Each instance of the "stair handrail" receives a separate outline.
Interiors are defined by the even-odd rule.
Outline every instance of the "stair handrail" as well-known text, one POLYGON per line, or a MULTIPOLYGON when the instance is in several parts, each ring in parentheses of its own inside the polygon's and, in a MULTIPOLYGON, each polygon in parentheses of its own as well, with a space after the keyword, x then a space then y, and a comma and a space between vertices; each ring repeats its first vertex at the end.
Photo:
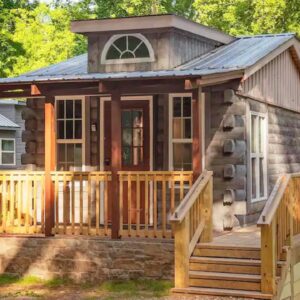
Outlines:
POLYGON ((300 189, 300 174, 283 174, 277 181, 268 199, 257 223, 257 225, 261 230, 261 288, 262 292, 274 295, 281 293, 277 288, 276 281, 276 274, 277 262, 282 259, 284 252, 292 246, 294 231, 298 233, 300 226, 300 222, 297 217, 297 212, 295 212, 295 206, 300 205, 298 189, 300 189))
POLYGON ((205 170, 203 172, 194 183, 169 220, 173 226, 175 245, 175 288, 183 288, 188 287, 189 275, 189 259, 194 250, 196 245, 200 239, 201 242, 210 242, 212 239, 212 215, 213 193, 213 172, 205 170))

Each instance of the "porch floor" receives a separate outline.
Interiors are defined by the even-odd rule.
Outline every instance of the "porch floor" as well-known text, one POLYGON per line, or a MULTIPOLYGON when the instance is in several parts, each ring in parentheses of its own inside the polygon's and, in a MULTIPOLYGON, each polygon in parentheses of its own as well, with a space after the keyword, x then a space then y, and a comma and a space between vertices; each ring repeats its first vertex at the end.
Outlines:
POLYGON ((211 245, 222 246, 228 246, 249 247, 253 247, 255 248, 260 247, 260 229, 255 225, 251 225, 253 226, 248 226, 246 227, 233 229, 233 231, 229 232, 216 232, 215 231, 213 241, 209 244, 211 245))

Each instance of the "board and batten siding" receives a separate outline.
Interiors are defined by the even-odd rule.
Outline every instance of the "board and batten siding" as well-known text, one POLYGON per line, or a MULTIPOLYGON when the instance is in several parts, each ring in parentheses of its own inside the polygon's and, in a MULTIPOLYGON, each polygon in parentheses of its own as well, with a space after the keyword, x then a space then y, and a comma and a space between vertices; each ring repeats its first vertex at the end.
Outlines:
POLYGON ((273 105, 296 111, 300 112, 300 73, 294 61, 290 50, 286 50, 279 55, 244 81, 242 85, 243 93, 249 96, 273 105))

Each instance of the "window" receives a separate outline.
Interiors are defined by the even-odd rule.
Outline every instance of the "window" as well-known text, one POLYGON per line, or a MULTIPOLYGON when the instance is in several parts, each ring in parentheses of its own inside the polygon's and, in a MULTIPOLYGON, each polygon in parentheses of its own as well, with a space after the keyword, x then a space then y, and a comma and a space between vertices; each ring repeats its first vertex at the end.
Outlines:
POLYGON ((192 170, 192 99, 191 95, 171 95, 169 101, 169 134, 170 140, 169 147, 170 151, 169 160, 169 166, 171 170, 192 170))
POLYGON ((123 109, 122 112, 122 164, 126 166, 130 165, 137 166, 143 162, 144 145, 143 140, 144 140, 143 123, 143 109, 123 109))
POLYGON ((71 99, 58 99, 56 100, 57 140, 57 166, 58 170, 65 171, 72 170, 75 168, 81 168, 83 163, 82 159, 83 155, 83 134, 84 130, 83 121, 83 103, 82 99, 75 98, 71 99))
POLYGON ((251 197, 252 201, 256 201, 265 200, 267 197, 267 161, 266 154, 267 142, 266 115, 252 112, 250 114, 251 125, 250 126, 250 153, 251 191, 251 197))
POLYGON ((102 53, 101 62, 104 64, 127 63, 150 62, 154 61, 154 53, 151 45, 147 39, 143 35, 139 34, 130 34, 128 35, 116 35, 112 36, 105 46, 102 53))
POLYGON ((0 165, 8 166, 15 165, 15 139, 0 139, 0 165))

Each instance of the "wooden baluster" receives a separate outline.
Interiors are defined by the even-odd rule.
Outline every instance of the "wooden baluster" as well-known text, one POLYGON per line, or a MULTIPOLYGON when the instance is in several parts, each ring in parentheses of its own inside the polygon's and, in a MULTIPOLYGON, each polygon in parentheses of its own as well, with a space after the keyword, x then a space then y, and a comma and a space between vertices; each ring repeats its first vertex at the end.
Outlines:
POLYGON ((33 218, 34 232, 37 233, 37 179, 36 175, 34 175, 33 184, 34 184, 33 195, 33 218))
POLYGON ((123 208, 123 197, 124 199, 123 190, 124 190, 123 187, 124 183, 123 179, 123 175, 121 174, 119 174, 119 205, 120 211, 119 209, 120 217, 120 227, 119 232, 120 236, 123 236, 123 225, 124 227, 123 220, 123 213, 124 215, 123 208))
POLYGON ((10 226, 13 227, 14 227, 14 206, 15 200, 14 183, 14 176, 11 174, 9 183, 10 187, 10 203, 9 207, 10 213, 10 226))
MULTIPOLYGON (((96 235, 100 235, 100 202, 100 184, 99 173, 97 173, 96 176, 95 186, 96 190, 96 235)), ((103 178, 102 175, 101 178, 103 178)))
POLYGON ((132 181, 131 174, 128 174, 128 236, 131 236, 131 204, 132 199, 131 195, 132 189, 132 184, 131 179, 132 181))
POLYGON ((167 219, 166 204, 166 179, 164 174, 162 177, 162 231, 163 237, 166 237, 166 229, 167 219))
POLYGON ((29 225, 30 219, 30 210, 31 204, 30 206, 31 198, 31 182, 29 178, 29 176, 27 173, 26 180, 26 210, 25 223, 25 227, 26 233, 29 233, 29 229, 30 223, 29 225))
POLYGON ((89 172, 87 180, 88 186, 88 235, 92 234, 91 233, 91 185, 92 185, 90 173, 89 172))
POLYGON ((79 209, 80 219, 80 233, 82 236, 83 232, 83 176, 81 172, 79 177, 80 185, 80 205, 79 209))
POLYGON ((105 235, 108 235, 108 183, 108 179, 107 175, 105 175, 105 179, 104 196, 104 225, 105 235))
POLYGON ((180 175, 180 202, 183 200, 184 196, 184 179, 182 175, 180 175))
POLYGON ((136 176, 136 235, 139 236, 140 236, 140 211, 141 207, 140 198, 141 200, 140 193, 140 177, 138 173, 136 176))
POLYGON ((153 223, 154 237, 157 237, 157 183, 156 174, 154 174, 153 183, 154 186, 153 191, 154 195, 153 196, 153 223))
POLYGON ((71 211, 72 217, 72 224, 71 226, 72 234, 75 234, 75 185, 76 175, 74 174, 73 178, 72 176, 71 185, 71 190, 72 188, 71 195, 71 207, 72 213, 71 211))
POLYGON ((55 180, 54 193, 55 197, 54 201, 55 205, 55 231, 58 235, 59 231, 59 175, 57 174, 55 174, 55 180))
POLYGON ((63 233, 66 234, 67 232, 67 187, 66 174, 64 174, 63 177, 63 233))
MULTIPOLYGON (((6 231, 7 213, 7 186, 6 175, 3 175, 2 188, 2 229, 4 233, 6 231)), ((26 198, 26 195, 25 196, 26 198)))
POLYGON ((18 177, 17 188, 17 193, 18 197, 17 202, 18 203, 17 206, 18 207, 17 212, 18 223, 19 229, 22 225, 22 193, 22 185, 21 176, 19 173, 18 177))
POLYGON ((275 292, 276 264, 277 260, 276 249, 276 243, 278 237, 276 233, 276 222, 273 220, 270 226, 264 224, 261 228, 261 289, 263 293, 267 293, 274 294, 275 292))
POLYGON ((41 204, 41 227, 42 233, 45 233, 45 200, 44 202, 45 196, 45 184, 44 173, 41 177, 41 200, 40 198, 41 204))
POLYGON ((148 228, 149 222, 149 181, 148 176, 149 175, 145 174, 145 237, 148 237, 149 232, 148 234, 149 226, 148 228))
POLYGON ((190 234, 189 230, 190 228, 189 219, 189 215, 188 213, 181 223, 177 223, 174 225, 175 243, 175 288, 187 288, 189 285, 189 257, 190 259, 189 252, 190 234))
POLYGON ((175 180, 174 175, 172 172, 171 179, 171 212, 173 215, 175 208, 175 180))

